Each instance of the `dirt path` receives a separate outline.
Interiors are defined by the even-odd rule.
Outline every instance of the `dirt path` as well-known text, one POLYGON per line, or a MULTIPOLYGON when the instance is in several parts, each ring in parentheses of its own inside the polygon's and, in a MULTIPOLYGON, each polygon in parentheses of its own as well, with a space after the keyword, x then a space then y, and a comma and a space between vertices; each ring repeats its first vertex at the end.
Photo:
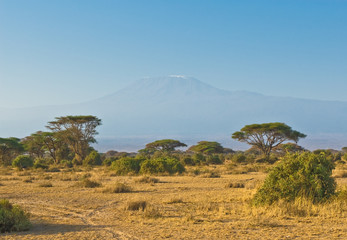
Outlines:
POLYGON ((53 203, 48 204, 43 201, 26 201, 17 201, 17 203, 29 209, 32 216, 33 227, 29 232, 6 234, 3 239, 70 239, 74 235, 76 239, 108 239, 131 240, 138 240, 139 238, 126 233, 118 229, 116 225, 109 225, 105 224, 107 213, 112 210, 110 208, 118 201, 109 201, 104 206, 93 209, 87 209, 63 206, 53 203))

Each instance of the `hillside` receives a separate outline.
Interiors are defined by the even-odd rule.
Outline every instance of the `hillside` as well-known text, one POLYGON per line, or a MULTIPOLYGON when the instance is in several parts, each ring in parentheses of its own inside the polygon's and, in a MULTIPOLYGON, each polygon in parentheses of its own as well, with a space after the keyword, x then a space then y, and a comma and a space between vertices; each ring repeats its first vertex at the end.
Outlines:
POLYGON ((284 122, 301 132, 306 133, 309 137, 301 143, 311 148, 326 147, 339 148, 347 144, 345 136, 347 129, 345 122, 347 118, 347 102, 310 100, 285 97, 274 97, 243 91, 228 91, 215 88, 196 79, 183 76, 171 76, 167 77, 142 79, 115 93, 95 100, 80 104, 60 106, 50 106, 16 109, 3 109, 0 118, 0 131, 2 136, 14 136, 23 137, 37 130, 43 130, 46 123, 55 117, 65 115, 92 114, 97 116, 103 120, 103 125, 99 129, 99 136, 100 148, 104 149, 122 146, 121 140, 128 142, 128 146, 119 147, 127 150, 140 148, 145 143, 151 140, 163 137, 174 137, 194 143, 195 140, 216 139, 229 146, 234 147, 241 146, 230 140, 231 133, 239 129, 246 124, 266 122, 284 122))

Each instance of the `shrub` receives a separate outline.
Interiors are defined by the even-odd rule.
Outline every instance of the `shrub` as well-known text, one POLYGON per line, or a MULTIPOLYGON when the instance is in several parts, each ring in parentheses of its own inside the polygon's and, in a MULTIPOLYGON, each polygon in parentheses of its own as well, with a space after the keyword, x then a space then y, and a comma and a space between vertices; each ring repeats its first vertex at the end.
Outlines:
POLYGON ((201 165, 206 163, 206 158, 203 154, 199 153, 195 153, 192 157, 194 164, 195 165, 201 165))
POLYGON ((136 183, 158 183, 160 180, 159 179, 147 176, 144 176, 140 178, 135 180, 136 183))
POLYGON ((44 159, 40 158, 36 158, 34 162, 33 168, 34 167, 36 169, 40 168, 43 169, 48 169, 48 165, 46 161, 44 159))
POLYGON ((96 151, 95 150, 93 151, 84 159, 83 164, 84 165, 90 165, 88 166, 97 165, 101 165, 102 163, 100 154, 96 151))
POLYGON ((180 160, 182 164, 188 166, 186 165, 193 166, 195 165, 194 161, 191 156, 187 155, 183 155, 180 160))
POLYGON ((19 206, 15 205, 12 205, 9 201, 5 199, 1 199, 0 202, 0 232, 2 233, 6 232, 19 231, 23 231, 28 230, 31 226, 29 219, 29 214, 22 210, 19 206))
POLYGON ((227 188, 245 188, 245 184, 241 182, 231 182, 227 184, 226 187, 227 188))
POLYGON ((149 159, 144 161, 141 165, 140 173, 145 174, 152 174, 165 173, 172 174, 177 173, 181 173, 185 170, 184 166, 180 163, 180 161, 174 158, 158 158, 154 159, 149 159))
POLYGON ((67 168, 72 168, 73 166, 73 164, 71 160, 62 160, 60 163, 61 166, 67 168))
POLYGON ((264 183, 254 196, 253 201, 253 205, 269 205, 281 199, 285 201, 293 201, 299 197, 304 197, 310 199, 314 202, 320 202, 325 200, 334 194, 336 186, 335 180, 331 177, 334 166, 331 160, 327 159, 324 153, 322 154, 317 154, 305 152, 300 154, 287 154, 278 165, 273 168, 270 172, 264 183))
POLYGON ((13 167, 17 167, 19 169, 28 168, 33 166, 33 159, 30 157, 25 155, 21 155, 17 157, 13 160, 12 165, 13 167))
POLYGON ((131 187, 123 183, 116 183, 114 186, 106 188, 103 192, 118 193, 125 193, 130 192, 132 191, 131 187))
POLYGON ((116 173, 118 175, 125 175, 130 173, 135 174, 136 174, 139 172, 140 168, 140 164, 141 160, 136 159, 129 157, 125 157, 115 161, 111 164, 111 169, 113 169, 116 173))
POLYGON ((102 164, 106 166, 109 166, 115 161, 119 159, 116 157, 109 157, 105 159, 102 164))
POLYGON ((238 163, 245 163, 246 161, 246 155, 243 153, 237 153, 233 155, 231 160, 233 161, 231 162, 238 163))
POLYGON ((214 154, 210 155, 209 154, 206 158, 206 163, 209 164, 222 164, 223 162, 221 158, 218 156, 220 155, 214 154))
POLYGON ((100 187, 101 185, 101 183, 94 181, 91 180, 87 178, 86 178, 82 180, 78 185, 85 188, 91 188, 100 187))
POLYGON ((131 201, 133 202, 128 202, 126 208, 126 210, 135 211, 141 210, 145 210, 146 206, 147 206, 147 202, 145 201, 131 201))
POLYGON ((52 183, 46 182, 48 183, 42 183, 38 186, 41 187, 53 187, 52 183))

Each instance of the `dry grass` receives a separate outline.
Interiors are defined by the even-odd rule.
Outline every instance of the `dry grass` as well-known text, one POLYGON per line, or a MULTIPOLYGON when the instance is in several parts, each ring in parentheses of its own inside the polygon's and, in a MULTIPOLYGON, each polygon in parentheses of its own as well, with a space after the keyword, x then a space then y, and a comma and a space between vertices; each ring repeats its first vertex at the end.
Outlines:
POLYGON ((104 193, 127 193, 132 191, 132 188, 129 186, 123 183, 117 183, 113 186, 108 187, 103 190, 104 193))
POLYGON ((157 178, 146 176, 142 176, 142 177, 135 179, 135 183, 149 183, 151 184, 158 183, 161 181, 157 178))
POLYGON ((128 202, 126 206, 126 210, 132 211, 145 210, 145 209, 147 206, 147 202, 142 200, 138 201, 134 201, 128 202))
POLYGON ((39 187, 53 187, 53 184, 49 182, 47 182, 39 184, 39 187))
POLYGON ((0 170, 0 182, 5 183, 0 189, 0 195, 23 207, 30 212, 34 228, 27 232, 12 234, 1 234, 0 239, 146 239, 305 239, 347 239, 347 190, 342 186, 347 186, 347 178, 337 178, 340 194, 329 202, 316 205, 304 199, 300 199, 293 203, 280 202, 270 207, 255 208, 250 206, 250 199, 266 176, 265 172, 249 172, 245 174, 230 174, 226 166, 222 166, 194 167, 188 169, 189 174, 182 176, 160 176, 160 184, 153 183, 150 176, 146 178, 129 176, 110 176, 109 172, 102 167, 88 170, 81 168, 58 172, 49 172, 29 171, 31 176, 18 176, 16 171, 10 169, 0 170), (116 195, 86 187, 80 185, 85 181, 96 182, 113 192, 117 183, 127 186, 137 190, 116 195), (218 173, 221 177, 217 178, 207 178, 197 177, 191 172, 199 170, 200 176, 212 172, 218 173), (55 186, 38 188, 39 184, 46 183, 45 175, 51 176, 50 182, 55 186), (35 184, 29 184, 23 181, 30 178, 35 179, 35 184), (243 188, 233 188, 239 183, 245 184, 243 188), (76 182, 81 186, 76 188, 76 182))

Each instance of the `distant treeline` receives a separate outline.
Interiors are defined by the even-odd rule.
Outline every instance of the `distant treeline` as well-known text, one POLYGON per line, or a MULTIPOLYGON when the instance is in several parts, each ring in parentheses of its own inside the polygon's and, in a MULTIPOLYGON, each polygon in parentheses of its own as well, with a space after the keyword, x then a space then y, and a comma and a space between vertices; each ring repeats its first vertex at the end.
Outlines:
MULTIPOLYGON (((164 173, 171 174, 185 172, 185 166, 221 164, 228 160, 236 164, 241 164, 261 162, 274 163, 281 157, 288 153, 308 151, 296 143, 301 139, 307 136, 292 129, 284 123, 268 123, 247 125, 238 132, 233 133, 232 138, 250 144, 251 148, 243 152, 225 148, 218 142, 210 141, 201 141, 184 151, 178 149, 187 145, 177 140, 169 139, 158 140, 147 144, 145 148, 140 150, 136 153, 117 152, 112 150, 105 153, 99 153, 89 145, 96 142, 96 128, 101 125, 101 120, 95 116, 66 116, 59 117, 47 124, 47 132, 38 131, 22 139, 14 138, 0 138, 0 164, 7 166, 12 166, 20 168, 31 168, 70 167, 78 165, 84 165, 88 166, 97 165, 111 166, 118 174, 141 174, 164 173)), ((323 152, 334 162, 347 160, 347 146, 340 151, 334 150, 315 150, 315 154, 323 152)))

